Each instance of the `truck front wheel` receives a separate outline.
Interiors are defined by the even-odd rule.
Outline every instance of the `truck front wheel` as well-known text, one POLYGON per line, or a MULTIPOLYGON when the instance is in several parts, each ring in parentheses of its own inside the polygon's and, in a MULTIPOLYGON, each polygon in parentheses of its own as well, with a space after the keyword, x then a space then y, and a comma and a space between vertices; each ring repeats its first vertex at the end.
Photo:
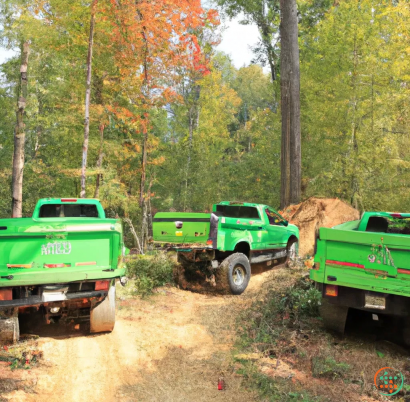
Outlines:
POLYGON ((111 286, 105 299, 101 302, 91 309, 90 320, 90 332, 93 333, 106 332, 110 332, 114 329, 115 321, 115 301, 116 291, 115 284, 111 286))
POLYGON ((249 260, 245 254, 241 253, 234 253, 226 258, 221 264, 219 268, 219 272, 217 276, 217 282, 222 285, 225 289, 229 288, 230 293, 235 295, 239 295, 244 292, 249 282, 251 274, 251 269, 250 265, 249 260))
POLYGON ((295 263, 298 256, 298 248, 299 244, 297 239, 290 239, 288 242, 286 250, 287 251, 286 262, 286 266, 291 267, 293 267, 295 263))

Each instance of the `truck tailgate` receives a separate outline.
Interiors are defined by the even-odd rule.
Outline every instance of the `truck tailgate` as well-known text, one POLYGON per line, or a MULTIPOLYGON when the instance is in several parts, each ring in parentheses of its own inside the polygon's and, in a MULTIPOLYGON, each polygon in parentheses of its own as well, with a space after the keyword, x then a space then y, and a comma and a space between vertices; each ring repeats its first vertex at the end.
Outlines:
POLYGON ((322 271, 325 278, 316 278, 325 283, 333 284, 377 291, 381 292, 386 291, 399 294, 406 293, 410 294, 410 237, 388 233, 381 233, 337 230, 322 228, 320 232, 320 240, 318 244, 318 254, 321 255, 319 265, 326 268, 322 271))
POLYGON ((153 219, 153 238, 154 242, 179 244, 192 243, 206 244, 209 237, 210 229, 210 213, 192 213, 170 212, 158 212, 153 219))
POLYGON ((117 262, 121 255, 121 229, 116 221, 106 222, 102 223, 78 222, 70 224, 50 225, 36 224, 38 225, 12 227, 11 224, 7 225, 7 230, 0 233, 0 286, 32 285, 44 283, 56 283, 113 277, 113 272, 117 267, 117 262))

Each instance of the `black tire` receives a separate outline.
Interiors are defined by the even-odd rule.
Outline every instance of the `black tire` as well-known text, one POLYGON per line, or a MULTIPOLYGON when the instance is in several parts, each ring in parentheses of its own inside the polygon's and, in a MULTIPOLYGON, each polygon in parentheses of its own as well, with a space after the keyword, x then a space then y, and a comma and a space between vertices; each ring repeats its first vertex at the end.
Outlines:
POLYGON ((224 289, 228 291, 234 295, 239 295, 243 293, 248 285, 250 279, 251 273, 251 269, 250 265, 249 260, 245 254, 241 253, 234 253, 226 258, 221 264, 218 270, 217 281, 222 285, 224 289))
POLYGON ((13 315, 7 318, 0 318, 0 344, 14 344, 19 341, 20 335, 19 323, 17 314, 13 314, 13 315))
POLYGON ((111 285, 107 295, 105 299, 93 308, 91 309, 90 318, 90 333, 108 332, 112 332, 114 328, 115 322, 115 305, 116 291, 115 284, 111 285))
POLYGON ((349 308, 345 306, 336 305, 329 302, 326 298, 322 298, 321 305, 319 309, 320 315, 322 317, 325 328, 334 331, 340 335, 344 335, 345 326, 347 318, 349 308))
POLYGON ((287 267, 293 267, 294 264, 298 256, 298 250, 299 244, 297 239, 293 238, 288 241, 288 243, 286 249, 287 254, 286 256, 286 260, 285 262, 287 267))

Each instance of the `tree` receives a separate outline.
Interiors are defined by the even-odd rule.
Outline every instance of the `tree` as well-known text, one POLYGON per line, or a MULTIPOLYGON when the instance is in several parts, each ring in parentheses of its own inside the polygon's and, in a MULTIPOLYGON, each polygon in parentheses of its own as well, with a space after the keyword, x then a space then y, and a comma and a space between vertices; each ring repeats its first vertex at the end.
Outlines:
POLYGON ((16 218, 22 217, 23 187, 23 178, 25 158, 25 125, 23 119, 26 105, 28 77, 27 73, 28 69, 28 60, 30 48, 30 44, 29 41, 25 41, 21 47, 20 83, 19 84, 17 98, 17 106, 16 115, 17 119, 14 136, 13 172, 12 173, 12 216, 16 218))
POLYGON ((84 137, 82 157, 81 184, 81 190, 80 197, 85 199, 86 195, 86 176, 87 158, 88 152, 89 130, 90 117, 89 114, 90 105, 91 89, 92 61, 93 45, 94 35, 94 31, 96 8, 98 0, 93 0, 91 7, 90 29, 88 46, 87 65, 86 89, 85 94, 85 112, 84 133, 84 137))
POLYGON ((282 132, 281 155, 281 200, 280 205, 282 209, 291 204, 299 203, 300 199, 301 183, 301 137, 300 114, 300 72, 299 59, 298 28, 297 7, 296 0, 280 0, 281 14, 280 34, 281 38, 281 61, 280 63, 281 98, 282 132))

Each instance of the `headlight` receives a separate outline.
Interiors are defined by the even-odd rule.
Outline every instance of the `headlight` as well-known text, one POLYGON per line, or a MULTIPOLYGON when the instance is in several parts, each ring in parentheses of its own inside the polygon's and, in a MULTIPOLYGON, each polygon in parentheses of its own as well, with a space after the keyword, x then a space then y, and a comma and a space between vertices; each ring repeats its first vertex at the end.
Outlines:
POLYGON ((51 307, 50 310, 50 312, 54 314, 59 312, 60 308, 61 307, 51 307))

